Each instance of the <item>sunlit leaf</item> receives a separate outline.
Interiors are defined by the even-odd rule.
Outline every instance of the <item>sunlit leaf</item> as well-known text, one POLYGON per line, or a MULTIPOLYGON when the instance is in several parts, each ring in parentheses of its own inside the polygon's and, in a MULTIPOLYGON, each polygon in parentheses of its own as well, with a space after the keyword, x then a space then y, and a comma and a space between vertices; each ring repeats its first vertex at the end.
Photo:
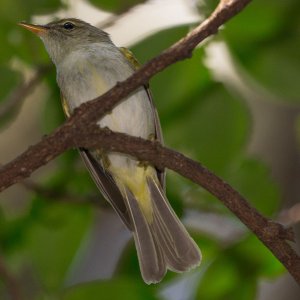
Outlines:
POLYGON ((197 299, 221 299, 236 287, 239 281, 239 275, 238 271, 237 266, 233 264, 230 260, 223 256, 221 260, 221 258, 214 262, 209 268, 205 274, 202 280, 198 290, 197 299))
POLYGON ((251 234, 246 240, 244 240, 234 248, 232 252, 234 256, 243 260, 243 261, 238 262, 244 265, 247 264, 248 268, 262 277, 273 278, 284 272, 284 268, 282 265, 274 256, 255 236, 251 234))
POLYGON ((168 143, 175 148, 198 160, 212 170, 221 171, 238 156, 246 140, 249 124, 249 116, 243 103, 229 95, 221 86, 216 85, 212 88, 206 94, 195 96, 193 103, 194 104, 190 106, 167 127, 165 131, 168 143))
POLYGON ((90 210, 86 207, 79 206, 61 203, 47 203, 43 204, 43 201, 38 200, 33 204, 37 207, 33 207, 32 214, 34 217, 34 221, 27 235, 27 256, 28 262, 32 264, 39 276, 43 286, 48 289, 55 289, 62 285, 64 281, 73 259, 74 258, 86 231, 90 223, 90 210), (38 209, 38 215, 34 213, 38 209))
POLYGON ((129 9, 134 6, 145 2, 145 0, 88 0, 92 3, 100 8, 104 10, 120 13, 129 9))
POLYGON ((233 52, 237 55, 241 62, 257 82, 268 89, 274 94, 275 98, 295 102, 299 102, 299 86, 298 81, 300 65, 300 59, 297 50, 300 44, 299 31, 299 4, 297 0, 280 1, 276 2, 269 0, 262 2, 254 2, 241 14, 232 20, 226 25, 226 29, 223 33, 233 52), (257 20, 261 20, 258 22, 253 21, 253 14, 257 20))
MULTIPOLYGON (((180 117, 183 112, 193 106, 195 101, 198 101, 197 96, 209 86, 210 80, 208 72, 201 62, 203 55, 202 49, 197 49, 194 53, 193 59, 182 62, 171 66, 162 72, 156 75, 150 82, 150 87, 153 93, 154 102, 156 103, 163 127, 168 124, 180 117)), ((172 45, 175 41, 179 39, 187 33, 189 28, 184 26, 162 31, 148 38, 131 49, 142 63, 150 59, 172 45)))
POLYGON ((246 159, 241 161, 235 167, 231 169, 229 176, 228 174, 229 181, 249 202, 262 213, 268 215, 272 215, 278 208, 280 201, 280 196, 279 189, 271 177, 270 170, 264 165, 260 162, 256 160, 250 159, 246 159))

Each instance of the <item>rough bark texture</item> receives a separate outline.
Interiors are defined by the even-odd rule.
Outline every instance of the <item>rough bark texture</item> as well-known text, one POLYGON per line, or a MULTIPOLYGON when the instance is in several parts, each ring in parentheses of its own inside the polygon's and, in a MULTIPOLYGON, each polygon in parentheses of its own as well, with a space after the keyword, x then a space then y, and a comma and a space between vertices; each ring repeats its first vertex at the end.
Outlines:
POLYGON ((120 101, 138 87, 148 82, 151 77, 173 63, 191 56, 194 48, 207 37, 217 32, 218 28, 244 8, 252 0, 223 0, 209 18, 178 42, 145 65, 129 78, 116 86, 100 97, 80 106, 68 120, 52 134, 44 138, 37 144, 32 146, 18 157, 0 169, 0 191, 1 191, 31 175, 32 172, 70 148, 77 147, 100 147, 107 150, 128 153, 143 161, 148 161, 160 168, 166 167, 173 170, 200 185, 218 198, 259 238, 282 263, 300 285, 300 258, 287 241, 293 241, 293 232, 264 217, 251 207, 243 197, 229 185, 198 163, 173 150, 168 149, 155 142, 151 142, 117 133, 112 132, 106 129, 101 130, 95 125, 95 121, 111 110, 120 101))

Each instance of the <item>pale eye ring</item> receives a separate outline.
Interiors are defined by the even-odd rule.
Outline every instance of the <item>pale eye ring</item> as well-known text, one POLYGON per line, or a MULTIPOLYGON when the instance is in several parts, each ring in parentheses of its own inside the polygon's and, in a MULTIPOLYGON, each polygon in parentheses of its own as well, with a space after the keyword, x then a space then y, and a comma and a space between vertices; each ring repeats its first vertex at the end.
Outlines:
POLYGON ((70 22, 67 22, 63 24, 64 29, 69 30, 70 30, 74 29, 75 25, 74 24, 70 22))

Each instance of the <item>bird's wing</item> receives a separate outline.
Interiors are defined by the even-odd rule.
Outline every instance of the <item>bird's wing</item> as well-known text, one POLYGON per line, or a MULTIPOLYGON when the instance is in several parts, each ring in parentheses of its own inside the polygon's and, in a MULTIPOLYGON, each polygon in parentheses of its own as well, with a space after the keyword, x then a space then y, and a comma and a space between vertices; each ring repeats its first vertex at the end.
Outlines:
MULTIPOLYGON (((125 205, 123 197, 113 178, 110 173, 103 167, 101 161, 98 161, 89 150, 82 148, 78 148, 79 152, 81 156, 95 183, 106 199, 112 206, 122 219, 126 226, 131 230, 132 228, 127 209, 125 205)), ((64 112, 67 117, 70 117, 71 113, 69 108, 68 103, 61 92, 61 97, 62 105, 64 112)))
MULTIPOLYGON (((95 183, 106 199, 113 207, 120 216, 128 228, 132 229, 131 223, 125 203, 122 194, 117 186, 113 177, 110 173, 94 155, 88 150, 83 148, 79 148, 80 154, 95 183)), ((152 110, 154 116, 155 128, 155 139, 162 143, 163 143, 162 133, 157 111, 154 105, 152 98, 151 93, 148 86, 144 86, 145 90, 148 96, 148 98, 151 104, 152 110)), ((139 68, 139 64, 131 52, 125 48, 120 48, 120 50, 128 61, 130 62, 132 68, 135 70, 139 68)), ((68 102, 61 92, 61 100, 63 109, 66 116, 70 117, 71 113, 68 102)), ((165 171, 156 169, 157 175, 160 183, 163 189, 165 189, 165 171)))
POLYGON ((96 160, 89 150, 83 149, 84 148, 79 148, 80 155, 83 160, 93 179, 99 189, 102 193, 105 198, 112 206, 121 218, 127 227, 132 231, 131 221, 130 221, 126 205, 125 205, 123 197, 113 178, 110 173, 105 169, 103 167, 100 161, 96 160))
MULTIPOLYGON (((145 85, 144 87, 149 99, 154 117, 155 129, 155 139, 161 143, 162 144, 164 143, 163 138, 162 131, 158 114, 157 110, 154 104, 152 94, 150 90, 148 85, 145 85)), ((126 59, 126 60, 130 62, 131 67, 135 70, 139 69, 140 68, 140 64, 130 50, 124 47, 120 47, 119 49, 126 59)), ((163 190, 165 190, 165 172, 164 168, 163 170, 156 169, 158 178, 163 190)))

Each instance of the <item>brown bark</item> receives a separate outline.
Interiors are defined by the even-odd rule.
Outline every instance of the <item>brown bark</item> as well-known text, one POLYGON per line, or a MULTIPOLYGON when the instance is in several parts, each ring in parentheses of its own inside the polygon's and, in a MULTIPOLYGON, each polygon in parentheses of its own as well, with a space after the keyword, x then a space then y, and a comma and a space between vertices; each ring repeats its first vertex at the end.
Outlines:
POLYGON ((217 32, 218 28, 244 8, 252 0, 223 0, 209 18, 178 42, 146 64, 134 74, 123 82, 119 83, 109 91, 100 97, 80 106, 68 120, 54 132, 37 144, 32 146, 18 157, 0 169, 0 192, 11 185, 31 175, 33 171, 50 161, 68 149, 79 146, 88 148, 99 147, 107 150, 128 153, 143 161, 148 161, 160 168, 169 168, 197 183, 221 200, 246 226, 254 232, 258 237, 282 263, 300 285, 300 258, 287 241, 293 241, 293 235, 292 231, 284 228, 280 225, 265 218, 253 208, 249 204, 242 196, 229 185, 198 163, 173 150, 166 148, 155 142, 146 141, 139 138, 130 137, 119 133, 114 133, 106 129, 101 130, 95 125, 96 121, 108 112, 118 103, 138 87, 148 82, 150 78, 170 65, 191 56, 194 48, 207 37, 217 32))

